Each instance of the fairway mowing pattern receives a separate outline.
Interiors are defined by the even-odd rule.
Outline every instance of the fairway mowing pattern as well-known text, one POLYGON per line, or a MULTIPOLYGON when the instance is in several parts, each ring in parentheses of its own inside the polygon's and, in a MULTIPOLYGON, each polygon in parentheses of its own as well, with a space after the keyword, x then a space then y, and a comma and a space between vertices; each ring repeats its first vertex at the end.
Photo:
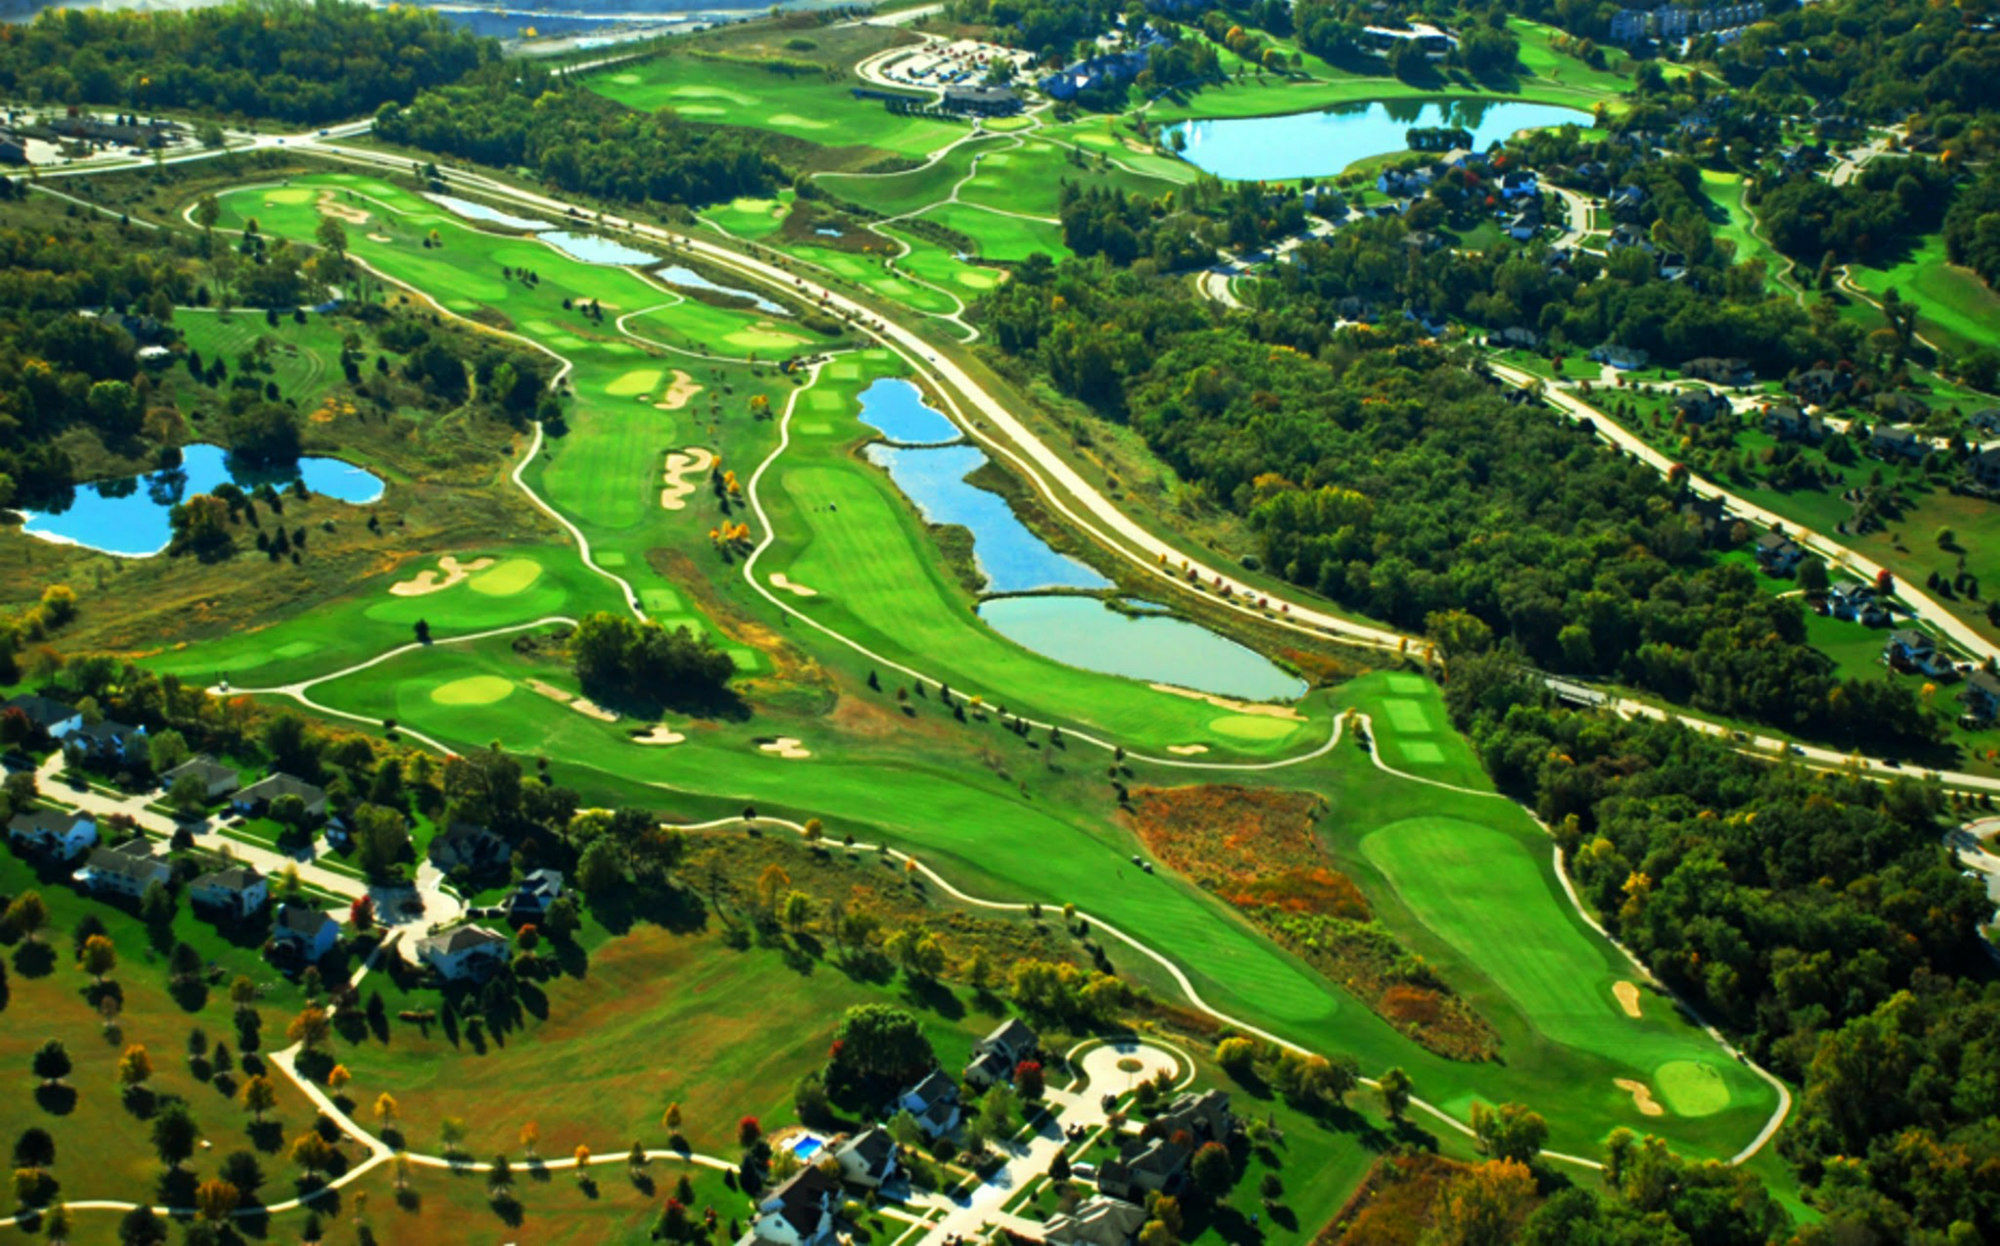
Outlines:
POLYGON ((1433 727, 1424 703, 1411 698, 1390 698, 1382 701, 1382 708, 1391 725, 1396 731, 1409 734, 1429 734, 1433 727))
POLYGON ((449 682, 431 689, 430 696, 435 703, 446 705, 482 705, 496 703, 508 697, 515 690, 512 682, 495 675, 474 675, 449 682))
POLYGON ((1677 1115, 1685 1117, 1699 1117, 1711 1115, 1727 1107, 1731 1100, 1730 1092, 1717 1069, 1706 1061, 1676 1060, 1660 1064, 1654 1075, 1656 1084, 1667 1107, 1677 1115))
POLYGON ((540 577, 542 569, 539 563, 531 559, 515 558, 503 562, 471 578, 468 585, 473 591, 488 596, 511 596, 524 591, 540 577))
POLYGON ((1266 716, 1246 715, 1226 715, 1209 721, 1209 728, 1217 734, 1239 739, 1263 741, 1282 739, 1296 730, 1301 724, 1297 721, 1266 716))

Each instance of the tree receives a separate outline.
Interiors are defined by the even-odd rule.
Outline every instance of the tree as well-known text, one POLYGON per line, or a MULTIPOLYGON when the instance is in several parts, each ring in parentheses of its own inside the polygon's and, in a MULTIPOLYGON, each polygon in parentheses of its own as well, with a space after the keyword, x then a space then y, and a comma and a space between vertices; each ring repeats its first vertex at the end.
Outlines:
POLYGON ((1532 1162, 1547 1139, 1548 1127, 1543 1117, 1518 1103, 1504 1103, 1494 1110, 1476 1102, 1471 1111, 1471 1126, 1483 1150, 1494 1159, 1511 1160, 1524 1165, 1532 1162))
POLYGON ((1244 1036, 1231 1036, 1217 1043, 1216 1060, 1221 1067, 1239 1080, 1252 1071, 1256 1055, 1256 1043, 1244 1036))
POLYGON ((233 1184, 219 1178, 203 1182, 196 1190, 195 1205, 202 1218, 210 1222, 218 1223, 228 1218, 241 1203, 241 1193, 233 1184))
POLYGON ((1498 1158, 1475 1166, 1454 1179, 1446 1191, 1437 1213, 1437 1241, 1443 1246, 1496 1246, 1512 1240, 1519 1221, 1536 1194, 1536 1183, 1525 1163, 1498 1158))
POLYGON ((253 1197, 265 1180, 257 1155, 248 1150, 239 1149, 230 1153, 223 1161, 218 1171, 220 1179, 234 1186, 242 1197, 253 1197))
POLYGON ((374 1114, 380 1128, 385 1132, 394 1127, 398 1114, 398 1104, 392 1095, 384 1091, 378 1097, 374 1105, 374 1114))
POLYGON ((121 1084, 135 1089, 144 1085, 152 1077, 153 1067, 144 1045, 132 1044, 125 1049, 118 1064, 118 1076, 121 1084))
POLYGON ((306 1051, 314 1051, 326 1042, 331 1033, 331 1022, 326 1010, 315 1005, 307 1005, 288 1027, 287 1034, 290 1041, 300 1044, 306 1051))
POLYGON ((151 1134, 153 1146, 160 1159, 171 1169, 176 1169, 192 1155, 199 1136, 199 1130, 185 1104, 177 1099, 169 1099, 153 1119, 151 1134))
POLYGON ((746 1115, 739 1120, 737 1131, 738 1144, 746 1150, 755 1146, 762 1138, 761 1125, 755 1116, 746 1115))
POLYGON ((117 964, 116 946, 106 936, 92 935, 86 940, 78 962, 80 968, 92 976, 101 986, 117 964))
POLYGON ((917 1019, 906 1011, 886 1004, 862 1004, 847 1009, 833 1039, 832 1069, 837 1075, 879 1084, 907 1084, 937 1065, 936 1056, 917 1019))
POLYGON ((167 802, 175 811, 185 814, 197 813, 207 806, 209 798, 207 785, 199 775, 189 773, 176 778, 168 790, 167 802))
POLYGON ((294 1139, 289 1150, 289 1158, 310 1176, 328 1171, 337 1160, 337 1152, 315 1129, 306 1129, 294 1139))
POLYGON ((168 1225, 147 1207, 138 1207, 126 1213, 119 1223, 118 1233, 121 1246, 163 1246, 168 1240, 168 1225))
POLYGON ((1399 1067, 1392 1067, 1378 1078, 1379 1091, 1383 1099, 1385 1110, 1392 1120, 1400 1121, 1409 1104, 1412 1093, 1412 1083, 1410 1077, 1399 1067))
POLYGON ((178 910, 178 906, 173 894, 165 885, 157 881, 149 883, 141 897, 139 908, 141 918, 148 926, 158 930, 163 930, 170 926, 178 910))
POLYGON ((32 1059, 32 1072, 45 1085, 56 1085, 72 1072, 72 1061, 64 1045, 60 1040, 48 1039, 36 1051, 32 1059))
POLYGON ((523 1124, 519 1132, 519 1142, 525 1154, 531 1159, 535 1158, 540 1137, 538 1124, 532 1121, 523 1124))
POLYGON ((1210 1141, 1204 1144, 1197 1150, 1190 1163, 1190 1171, 1196 1186, 1211 1202, 1223 1198, 1235 1183, 1236 1177, 1233 1163, 1226 1147, 1217 1142, 1210 1141))
POLYGON ((239 1099, 245 1109, 251 1112, 254 1120, 261 1121, 277 1104, 277 1095, 273 1083, 265 1076, 260 1075, 248 1078, 239 1094, 239 1099))
POLYGON ((1014 1085, 1021 1098, 1028 1101, 1038 1101, 1043 1098, 1046 1090, 1043 1066, 1037 1061, 1029 1059, 1018 1062, 1014 1072, 1014 1085))
POLYGON ((168 728, 149 736, 147 743, 148 756, 151 769, 157 774, 163 773, 180 765, 189 758, 189 749, 184 737, 178 731, 168 728))
POLYGON ((30 1127, 22 1133, 15 1143, 13 1154, 15 1166, 19 1168, 41 1169, 54 1165, 56 1157, 56 1146, 53 1138, 46 1130, 39 1127, 30 1127))
POLYGON ((48 912, 44 901, 37 891, 29 890, 23 892, 8 905, 4 919, 6 926, 16 932, 31 944, 39 942, 39 935, 48 923, 48 912))

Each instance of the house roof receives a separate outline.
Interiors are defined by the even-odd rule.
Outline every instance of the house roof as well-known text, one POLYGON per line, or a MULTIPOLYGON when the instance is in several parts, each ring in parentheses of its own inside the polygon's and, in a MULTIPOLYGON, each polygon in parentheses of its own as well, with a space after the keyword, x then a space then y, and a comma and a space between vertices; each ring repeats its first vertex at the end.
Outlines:
POLYGON ((275 772, 237 792, 237 800, 244 803, 269 802, 286 795, 296 795, 308 805, 323 801, 325 797, 325 791, 317 786, 282 772, 275 772))
POLYGON ((38 834, 63 835, 80 821, 95 826, 94 818, 89 813, 77 813, 49 808, 43 808, 15 815, 9 822, 10 831, 25 835, 38 834))
POLYGON ((485 825, 463 821, 458 821, 452 823, 445 831, 434 837, 432 843, 449 845, 454 847, 473 846, 499 842, 499 837, 485 825))
POLYGON ((336 924, 328 913, 304 905, 287 902, 279 905, 275 917, 276 931, 310 939, 318 937, 325 927, 336 924))
POLYGON ((206 755, 198 755, 166 772, 161 776, 163 784, 169 787, 180 778, 191 775, 200 779, 205 785, 212 786, 226 780, 233 784, 239 782, 236 769, 225 765, 206 755))
POLYGON ((150 842, 142 838, 127 841, 115 846, 98 848, 89 857, 85 870, 98 875, 116 875, 136 880, 157 878, 165 864, 163 860, 153 855, 150 842))
POLYGON ((140 732, 141 728, 107 719, 94 723, 85 723, 69 735, 70 740, 94 740, 106 742, 121 742, 128 736, 140 732))
POLYGON ((1062 1246, 1123 1246, 1143 1227, 1148 1213, 1138 1205, 1125 1200, 1096 1195, 1076 1205, 1073 1211, 1051 1217, 1046 1223, 1044 1239, 1062 1246))
POLYGON ((1177 1144, 1168 1137, 1155 1137, 1129 1144, 1118 1158, 1105 1163, 1100 1171, 1100 1183, 1107 1179, 1148 1185, 1155 1188, 1183 1168, 1192 1154, 1189 1148, 1177 1144))
POLYGON ((839 1189, 838 1183, 832 1176, 815 1166, 806 1166, 759 1201, 759 1211, 778 1214, 793 1228, 801 1239, 810 1238, 817 1233, 827 1212, 830 1200, 839 1189))
POLYGON ((1977 669, 1968 677, 1967 692, 1977 691, 1991 698, 2000 699, 2000 678, 1983 669, 1977 669))
POLYGON ((1230 1110, 1230 1099, 1227 1093, 1218 1089, 1211 1089, 1200 1093, 1184 1092, 1154 1119, 1170 1136, 1175 1132, 1184 1129, 1199 1140, 1217 1140, 1229 1133, 1235 1126, 1235 1119, 1230 1110))
POLYGON ((1039 1035, 1018 1018, 1009 1018, 998 1026, 979 1043, 982 1048, 998 1047, 1015 1052, 1031 1050, 1039 1045, 1039 1035))
POLYGON ((906 1097, 914 1099, 927 1108, 940 1103, 955 1103, 959 1096, 958 1086, 940 1070, 933 1070, 907 1092, 906 1097))
POLYGON ((975 1053, 964 1072, 969 1080, 975 1072, 990 1079, 1005 1079, 1011 1072, 1013 1067, 1005 1054, 997 1050, 988 1049, 975 1053))
POLYGON ((1890 643, 1913 652, 1924 652, 1934 648, 1934 643, 1930 637, 1921 631, 1906 628, 1893 631, 1889 638, 1890 643))
POLYGON ((77 716, 78 712, 73 706, 38 694, 22 694, 9 699, 5 704, 5 708, 21 710, 36 727, 44 730, 56 724, 77 716))
POLYGON ((418 942, 419 953, 458 954, 494 945, 505 945, 507 941, 505 937, 487 928, 474 925, 464 925, 440 934, 430 936, 418 942))
POLYGON ((835 1156, 842 1157, 852 1155, 859 1159, 867 1173, 879 1175, 886 1172, 899 1150, 897 1142, 886 1129, 878 1125, 863 1131, 838 1148, 835 1156))
POLYGON ((1796 547, 1794 542, 1782 533, 1766 532, 1758 538, 1756 545, 1759 552, 1782 552, 1788 547, 1796 547))
POLYGON ((209 872, 195 879, 192 886, 204 889, 223 890, 240 893, 246 892, 263 881, 263 877, 254 867, 235 865, 209 872))

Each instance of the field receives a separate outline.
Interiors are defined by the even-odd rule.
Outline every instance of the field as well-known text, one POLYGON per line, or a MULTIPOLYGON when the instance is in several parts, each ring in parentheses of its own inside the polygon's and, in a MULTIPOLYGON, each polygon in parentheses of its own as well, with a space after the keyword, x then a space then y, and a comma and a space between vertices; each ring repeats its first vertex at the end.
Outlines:
POLYGON ((1931 235, 1923 239, 1898 262, 1884 267, 1853 265, 1848 269, 1854 284, 1878 302, 1889 289, 1919 304, 1918 333, 1955 355, 1964 355, 1978 348, 1993 348, 2000 339, 2000 297, 1972 271, 1949 264, 1941 235, 1931 235))

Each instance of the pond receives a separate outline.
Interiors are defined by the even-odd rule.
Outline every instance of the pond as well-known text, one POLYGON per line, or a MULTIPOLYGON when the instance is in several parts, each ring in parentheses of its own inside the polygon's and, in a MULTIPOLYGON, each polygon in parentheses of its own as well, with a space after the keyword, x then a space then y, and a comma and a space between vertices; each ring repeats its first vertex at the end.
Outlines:
POLYGON ((426 196, 432 201, 465 218, 499 225, 506 228, 528 231, 552 230, 556 227, 551 222, 516 216, 480 203, 445 194, 432 193, 426 196))
POLYGON ((1202 170, 1221 177, 1240 180, 1282 180, 1337 173, 1357 160, 1407 148, 1406 132, 1413 127, 1459 126, 1471 132, 1473 150, 1482 150, 1520 130, 1574 123, 1587 127, 1594 123, 1590 113, 1566 107, 1517 101, 1432 98, 1340 104, 1319 111, 1276 116, 1189 121, 1172 128, 1185 137, 1184 158, 1202 170))
POLYGON ((749 300, 758 310, 775 315, 791 315, 789 309, 771 300, 746 290, 722 285, 685 266, 679 265, 669 265, 656 270, 655 275, 668 284, 716 292, 749 300))
POLYGON ((988 461, 975 446, 961 445, 925 448, 894 447, 877 443, 866 448, 869 460, 884 469, 930 524, 958 524, 972 532, 975 561, 986 579, 985 592, 1021 592, 1054 588, 1098 589, 1111 587, 1111 582, 1081 561, 1056 552, 1024 525, 1001 495, 970 485, 964 478, 988 461))
POLYGON ((1247 701, 1295 700, 1306 693, 1308 685, 1251 649, 1189 621, 1144 609, 1137 617, 1117 611, 1094 597, 1050 595, 997 598, 980 604, 979 614, 990 627, 1026 648, 1072 667, 1149 682, 1158 682, 1247 701))
POLYGON ((660 257, 601 236, 555 230, 541 233, 537 236, 573 258, 588 263, 622 266, 645 266, 658 263, 660 257))
POLYGON ((161 553, 170 541, 169 509, 184 499, 230 481, 247 491, 267 482, 281 489, 298 478, 313 492, 357 505, 374 502, 383 495, 383 482, 370 472, 334 458, 302 457, 293 471, 233 466, 220 446, 197 444, 184 447, 181 467, 146 475, 99 482, 77 487, 69 504, 43 512, 26 512, 25 532, 52 542, 78 545, 116 556, 143 557, 161 553))
POLYGON ((902 445, 933 446, 956 441, 962 436, 960 429, 943 414, 925 402, 921 390, 911 382, 903 379, 885 378, 874 381, 860 395, 860 420, 881 432, 889 440, 902 445))

